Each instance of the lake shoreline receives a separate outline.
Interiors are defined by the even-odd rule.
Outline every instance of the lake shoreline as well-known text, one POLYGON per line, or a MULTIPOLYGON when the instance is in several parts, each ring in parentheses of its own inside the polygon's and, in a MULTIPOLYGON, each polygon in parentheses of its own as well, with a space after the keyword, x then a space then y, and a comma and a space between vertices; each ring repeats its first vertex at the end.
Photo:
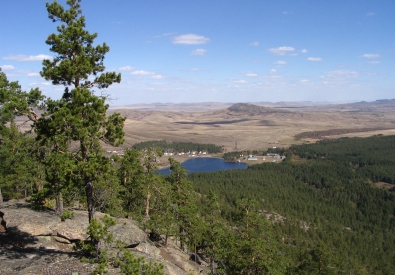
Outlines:
MULTIPOLYGON (((227 162, 222 156, 222 154, 197 155, 197 156, 192 157, 191 155, 180 155, 176 154, 178 155, 168 156, 163 156, 159 158, 160 163, 159 161, 158 170, 160 170, 165 169, 170 167, 170 164, 168 160, 170 157, 174 159, 182 164, 191 159, 206 158, 222 159, 225 162, 227 162)), ((249 166, 256 164, 275 162, 278 163, 282 161, 281 159, 276 159, 275 160, 273 156, 256 156, 257 160, 240 159, 240 162, 228 162, 229 163, 238 164, 236 163, 241 163, 245 164, 249 166)))
POLYGON ((172 156, 163 156, 159 158, 160 164, 158 167, 158 171, 159 170, 165 169, 170 167, 170 164, 168 160, 170 158, 172 158, 181 163, 181 164, 189 160, 189 159, 206 158, 221 158, 220 156, 210 155, 200 155, 192 157, 193 156, 185 155, 174 155, 172 156))
MULTIPOLYGON (((186 169, 188 173, 205 172, 211 172, 223 170, 246 169, 248 166, 248 164, 239 162, 234 163, 226 162, 223 158, 208 156, 199 156, 197 157, 190 157, 181 163, 182 167, 186 169)), ((170 169, 169 164, 168 166, 158 170, 157 173, 167 175, 170 173, 170 169)))

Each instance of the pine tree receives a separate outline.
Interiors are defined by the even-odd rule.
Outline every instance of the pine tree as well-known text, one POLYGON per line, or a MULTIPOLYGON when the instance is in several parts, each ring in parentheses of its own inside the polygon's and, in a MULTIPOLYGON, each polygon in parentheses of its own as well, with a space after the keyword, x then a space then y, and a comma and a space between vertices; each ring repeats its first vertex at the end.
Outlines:
MULTIPOLYGON (((142 180, 144 176, 144 169, 141 162, 140 158, 142 157, 141 153, 135 149, 126 149, 123 156, 118 159, 116 159, 119 165, 118 172, 118 177, 124 190, 121 194, 122 199, 125 211, 129 212, 134 211, 138 208, 139 200, 142 196, 141 190, 142 184, 142 180)), ((124 214, 128 215, 127 213, 124 214)))
POLYGON ((227 241, 224 245, 227 249, 223 255, 221 255, 224 260, 227 274, 245 274, 249 275, 256 274, 284 274, 285 270, 284 258, 278 252, 276 243, 272 235, 272 230, 271 226, 265 217, 260 216, 257 210, 257 202, 249 199, 238 200, 238 204, 241 211, 241 218, 240 223, 233 234, 229 236, 227 241))
POLYGON ((43 108, 43 103, 44 97, 38 89, 33 89, 29 92, 23 91, 17 81, 10 82, 0 68, 0 161, 1 165, 0 170, 0 204, 2 203, 4 193, 8 198, 21 196, 20 192, 23 191, 25 197, 42 186, 42 177, 39 176, 42 171, 40 165, 36 161, 34 154, 35 146, 34 141, 28 130, 24 131, 19 126, 23 125, 27 122, 35 122, 38 118, 37 110, 43 108), (23 117, 27 120, 18 126, 13 120, 18 116, 23 117))
POLYGON ((228 235, 229 237, 230 231, 225 221, 221 217, 221 211, 219 207, 218 198, 216 194, 210 189, 208 195, 203 198, 202 203, 202 212, 205 224, 204 238, 203 242, 205 255, 208 257, 211 274, 223 274, 224 268, 219 257, 228 253, 224 250, 223 244, 226 240, 228 235))
MULTIPOLYGON (((109 47, 105 44, 93 46, 97 33, 91 34, 85 29, 85 18, 80 7, 81 0, 67 0, 68 9, 66 10, 56 2, 46 4, 49 18, 54 22, 61 22, 57 27, 58 34, 49 34, 46 44, 50 45, 50 49, 55 55, 53 60, 44 60, 41 75, 47 80, 51 80, 53 85, 61 85, 65 86, 62 98, 58 100, 47 99, 46 104, 47 110, 35 124, 38 141, 50 148, 51 157, 62 155, 68 155, 67 159, 74 160, 73 167, 69 173, 73 184, 84 187, 85 191, 90 222, 93 219, 96 205, 97 188, 108 185, 109 175, 114 174, 114 169, 109 159, 103 156, 101 141, 109 143, 115 146, 123 143, 123 123, 125 119, 116 112, 107 118, 106 112, 108 108, 106 101, 106 96, 95 96, 95 89, 104 89, 115 83, 120 83, 121 75, 114 72, 105 72, 104 60, 105 54, 109 51, 109 47)), ((119 184, 112 180, 111 184, 119 184)), ((65 169, 59 165, 58 169, 65 169)))
POLYGON ((21 87, 17 81, 10 82, 7 78, 4 72, 2 72, 0 67, 0 130, 4 131, 7 126, 7 123, 13 122, 16 116, 25 116, 28 120, 33 122, 38 120, 39 116, 35 110, 43 108, 43 100, 46 98, 42 94, 40 90, 36 88, 28 92, 22 91, 21 87))
POLYGON ((160 187, 158 186, 161 181, 160 176, 156 172, 158 168, 157 158, 162 156, 162 152, 161 149, 156 149, 148 148, 143 154, 143 166, 145 169, 145 174, 142 180, 142 193, 145 200, 145 206, 144 223, 146 224, 150 219, 150 211, 152 207, 151 203, 153 199, 154 199, 161 194, 160 187))
POLYGON ((172 158, 169 158, 170 168, 170 173, 166 179, 169 185, 171 192, 171 203, 174 208, 174 221, 177 227, 177 234, 180 240, 181 249, 185 249, 185 243, 196 251, 196 247, 202 242, 204 229, 202 220, 198 214, 199 210, 197 206, 197 195, 193 190, 192 183, 187 178, 187 170, 182 167, 180 163, 172 158))

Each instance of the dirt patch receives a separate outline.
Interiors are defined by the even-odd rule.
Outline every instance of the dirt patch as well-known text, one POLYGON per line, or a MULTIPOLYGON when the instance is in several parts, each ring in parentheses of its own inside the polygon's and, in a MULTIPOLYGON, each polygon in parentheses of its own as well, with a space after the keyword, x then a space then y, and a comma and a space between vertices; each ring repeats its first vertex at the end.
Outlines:
POLYGON ((373 184, 375 185, 375 186, 379 188, 386 189, 388 190, 394 188, 395 186, 395 184, 391 184, 384 182, 378 182, 373 184))

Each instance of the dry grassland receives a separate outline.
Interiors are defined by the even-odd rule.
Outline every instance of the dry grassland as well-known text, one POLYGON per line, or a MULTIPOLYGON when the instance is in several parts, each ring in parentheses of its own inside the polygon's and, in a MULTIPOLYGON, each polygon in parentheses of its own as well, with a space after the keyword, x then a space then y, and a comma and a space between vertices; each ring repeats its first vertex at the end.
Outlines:
POLYGON ((386 130, 349 133, 345 134, 328 136, 328 138, 336 138, 345 136, 352 137, 358 136, 363 137, 379 134, 390 135, 395 134, 395 101, 391 100, 385 104, 371 103, 307 106, 281 106, 261 107, 263 112, 233 111, 226 108, 213 110, 208 108, 204 111, 202 106, 195 109, 200 111, 187 111, 176 105, 168 106, 151 110, 127 109, 127 108, 111 110, 121 112, 127 119, 125 124, 126 140, 124 148, 130 147, 136 143, 149 140, 161 140, 206 143, 211 143, 224 146, 227 151, 265 149, 272 147, 287 147, 293 144, 298 144, 317 141, 316 139, 306 138, 299 140, 295 140, 295 135, 305 132, 319 131, 335 129, 373 129, 381 128, 386 130))

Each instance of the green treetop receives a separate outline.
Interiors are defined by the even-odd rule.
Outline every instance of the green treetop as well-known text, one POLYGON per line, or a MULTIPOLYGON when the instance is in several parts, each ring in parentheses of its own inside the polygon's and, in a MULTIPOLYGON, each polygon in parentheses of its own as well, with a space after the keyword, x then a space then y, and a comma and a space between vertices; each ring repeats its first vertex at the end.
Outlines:
MULTIPOLYGON (((79 4, 82 0, 66 0, 71 9, 66 10, 56 2, 46 4, 49 17, 54 22, 60 22, 64 23, 57 27, 58 34, 51 34, 45 42, 52 47, 49 50, 57 54, 52 60, 43 60, 44 67, 40 74, 47 80, 51 80, 54 85, 59 85, 89 88, 97 87, 101 89, 109 87, 114 82, 119 83, 121 80, 121 75, 114 72, 104 72, 105 68, 103 61, 106 53, 109 51, 109 47, 104 43, 101 45, 93 46, 94 39, 97 37, 97 33, 90 34, 85 28, 85 17, 81 15, 82 11, 79 4), (93 81, 87 80, 91 75, 95 76, 93 81)), ((66 89, 65 96, 69 97, 68 89, 66 89)))

